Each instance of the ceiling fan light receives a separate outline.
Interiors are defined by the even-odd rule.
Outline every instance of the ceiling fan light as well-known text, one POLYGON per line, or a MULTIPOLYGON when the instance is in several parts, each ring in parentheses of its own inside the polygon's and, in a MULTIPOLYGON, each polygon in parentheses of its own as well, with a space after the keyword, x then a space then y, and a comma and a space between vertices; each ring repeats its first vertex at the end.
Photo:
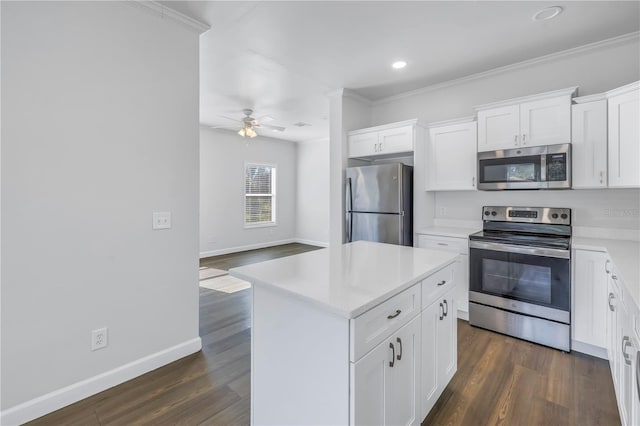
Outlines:
POLYGON ((253 128, 247 128, 245 134, 251 138, 253 138, 257 136, 257 134, 253 128))
POLYGON ((244 128, 241 128, 238 132, 238 133, 241 137, 245 137, 247 135, 246 128, 242 127, 244 128))

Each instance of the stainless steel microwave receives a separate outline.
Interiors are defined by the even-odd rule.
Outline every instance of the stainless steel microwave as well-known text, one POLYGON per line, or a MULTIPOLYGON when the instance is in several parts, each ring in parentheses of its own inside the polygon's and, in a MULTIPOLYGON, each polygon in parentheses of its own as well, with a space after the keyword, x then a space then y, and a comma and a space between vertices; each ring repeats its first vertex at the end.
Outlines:
POLYGON ((571 189, 571 144, 560 144, 525 148, 519 148, 478 153, 478 190, 550 189, 571 189))

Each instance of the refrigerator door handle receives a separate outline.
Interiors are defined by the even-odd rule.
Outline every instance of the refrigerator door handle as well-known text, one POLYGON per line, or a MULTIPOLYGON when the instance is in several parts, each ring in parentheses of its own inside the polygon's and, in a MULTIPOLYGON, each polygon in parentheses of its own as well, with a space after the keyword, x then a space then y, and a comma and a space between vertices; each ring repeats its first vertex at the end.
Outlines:
POLYGON ((347 242, 352 242, 353 225, 352 210, 352 179, 347 177, 346 198, 347 203, 346 210, 346 218, 347 224, 346 222, 348 233, 347 238, 347 242))

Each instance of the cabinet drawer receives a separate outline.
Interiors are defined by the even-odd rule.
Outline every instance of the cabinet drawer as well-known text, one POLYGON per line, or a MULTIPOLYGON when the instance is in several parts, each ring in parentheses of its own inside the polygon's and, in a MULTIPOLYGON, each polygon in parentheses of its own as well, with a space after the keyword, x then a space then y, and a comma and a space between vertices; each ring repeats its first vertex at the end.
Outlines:
POLYGON ((451 289, 455 286, 455 263, 453 263, 436 272, 422 281, 422 307, 425 308, 428 306, 440 296, 451 289))
POLYGON ((421 284, 419 283, 393 297, 350 321, 351 334, 350 345, 350 361, 355 362, 409 321, 419 313, 421 300, 420 296, 421 284))
POLYGON ((418 246, 421 248, 425 248, 442 250, 460 253, 461 254, 468 254, 468 239, 439 236, 423 235, 418 235, 418 246))

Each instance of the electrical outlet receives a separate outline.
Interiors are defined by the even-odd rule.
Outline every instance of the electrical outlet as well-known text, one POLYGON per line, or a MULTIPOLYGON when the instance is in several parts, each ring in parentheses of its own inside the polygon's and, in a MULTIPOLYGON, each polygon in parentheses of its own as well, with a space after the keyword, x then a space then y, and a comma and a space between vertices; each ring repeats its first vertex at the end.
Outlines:
POLYGON ((159 229, 171 229, 171 212, 153 212, 153 224, 152 228, 156 230, 159 229))
POLYGON ((445 216, 447 215, 447 208, 445 207, 441 207, 439 211, 440 212, 440 216, 444 217, 445 216))
POLYGON ((91 336, 91 350, 93 351, 107 347, 108 343, 108 329, 107 327, 99 329, 93 330, 91 336))

